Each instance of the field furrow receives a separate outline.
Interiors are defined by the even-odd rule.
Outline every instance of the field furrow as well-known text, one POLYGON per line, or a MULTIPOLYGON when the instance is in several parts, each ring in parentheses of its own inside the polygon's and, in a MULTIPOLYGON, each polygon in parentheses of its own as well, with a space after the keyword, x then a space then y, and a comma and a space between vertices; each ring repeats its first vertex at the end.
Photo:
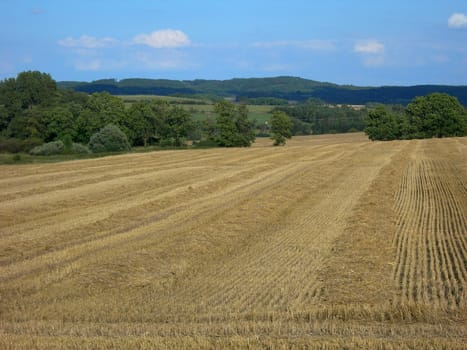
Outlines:
MULTIPOLYGON (((434 152, 433 148, 426 146, 419 151, 420 156, 409 164, 405 172, 396 198, 395 209, 399 216, 398 229, 394 243, 394 248, 397 253, 394 277, 402 292, 400 301, 409 303, 418 302, 434 303, 443 307, 458 306, 465 303, 466 270, 467 264, 465 246, 467 227, 467 196, 460 174, 462 170, 457 167, 457 161, 449 161, 442 157, 443 152, 447 152, 445 144, 441 144, 441 149, 434 152)), ((465 160, 465 154, 459 158, 465 160)))
POLYGON ((172 151, 125 155, 45 165, 3 166, 0 170, 0 349, 50 348, 134 348, 201 349, 224 348, 309 348, 372 348, 379 349, 402 348, 463 349, 466 341, 467 217, 467 138, 386 142, 370 142, 361 134, 295 137, 284 147, 272 147, 270 140, 260 140, 251 148, 172 151))

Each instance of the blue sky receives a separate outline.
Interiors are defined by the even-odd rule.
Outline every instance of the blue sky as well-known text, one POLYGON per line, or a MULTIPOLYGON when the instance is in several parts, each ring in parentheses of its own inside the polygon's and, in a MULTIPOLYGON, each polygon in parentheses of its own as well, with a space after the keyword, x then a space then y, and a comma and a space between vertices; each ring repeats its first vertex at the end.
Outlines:
POLYGON ((327 0, 323 1, 303 0, 276 1, 272 0, 223 1, 219 0, 74 0, 0 0, 0 20, 3 29, 0 33, 0 79, 11 77, 24 70, 37 70, 50 73, 55 80, 71 80, 88 81, 107 78, 123 79, 133 77, 179 79, 228 79, 236 77, 266 77, 286 75, 341 84, 366 85, 467 84, 467 0, 327 0))

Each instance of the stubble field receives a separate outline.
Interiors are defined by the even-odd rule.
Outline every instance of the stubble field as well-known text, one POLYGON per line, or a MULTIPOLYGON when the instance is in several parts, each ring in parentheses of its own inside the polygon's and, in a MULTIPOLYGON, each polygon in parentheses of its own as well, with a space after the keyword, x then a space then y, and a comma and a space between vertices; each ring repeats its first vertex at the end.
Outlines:
POLYGON ((467 138, 459 138, 370 143, 362 134, 342 135, 294 138, 284 147, 271 147, 271 140, 259 140, 252 148, 173 151, 126 155, 55 164, 0 166, 0 349, 92 348, 231 349, 464 349, 467 341, 467 138))

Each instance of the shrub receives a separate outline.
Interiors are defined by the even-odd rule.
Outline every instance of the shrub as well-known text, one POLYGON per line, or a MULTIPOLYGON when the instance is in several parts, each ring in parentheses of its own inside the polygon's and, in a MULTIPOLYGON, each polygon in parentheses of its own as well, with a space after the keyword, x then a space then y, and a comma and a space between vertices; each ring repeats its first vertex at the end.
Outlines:
POLYGON ((33 148, 42 144, 44 142, 40 139, 36 138, 31 138, 24 140, 19 139, 15 138, 5 138, 1 137, 0 140, 0 153, 13 153, 28 152, 33 148))
POLYGON ((116 126, 112 124, 108 124, 98 132, 92 135, 89 143, 89 147, 93 153, 116 152, 129 151, 131 148, 126 135, 116 126))
POLYGON ((169 148, 181 148, 186 147, 186 142, 184 138, 178 138, 180 139, 172 138, 164 138, 166 139, 162 139, 159 143, 159 146, 169 148))
POLYGON ((46 143, 42 145, 34 147, 29 153, 32 155, 38 155, 47 156, 52 155, 63 154, 64 152, 64 145, 62 141, 54 141, 52 142, 46 143))
POLYGON ((87 146, 76 143, 72 143, 69 151, 65 153, 66 148, 64 143, 61 141, 54 141, 52 142, 46 143, 39 146, 34 147, 29 153, 32 155, 39 155, 44 156, 64 154, 86 154, 91 153, 87 146))
POLYGON ((216 141, 211 139, 204 139, 206 140, 202 140, 193 143, 193 147, 198 148, 211 148, 218 147, 218 145, 216 141))
POLYGON ((71 149, 71 153, 74 154, 87 154, 91 153, 90 149, 86 146, 78 143, 72 143, 71 149))
POLYGON ((62 139, 62 140, 64 144, 64 153, 73 153, 72 150, 73 144, 71 136, 68 134, 66 134, 62 139))

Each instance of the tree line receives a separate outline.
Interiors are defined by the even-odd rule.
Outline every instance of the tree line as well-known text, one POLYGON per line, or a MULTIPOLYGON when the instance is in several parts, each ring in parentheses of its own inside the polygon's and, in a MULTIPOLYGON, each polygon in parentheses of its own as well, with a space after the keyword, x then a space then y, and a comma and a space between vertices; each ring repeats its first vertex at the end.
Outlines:
POLYGON ((194 121, 189 111, 163 100, 155 99, 139 101, 126 108, 121 98, 102 92, 89 94, 68 90, 58 89, 56 83, 49 74, 33 71, 19 73, 17 77, 0 81, 0 151, 17 152, 30 151, 35 148, 35 154, 49 154, 63 152, 86 152, 86 148, 93 152, 124 151, 134 146, 185 147, 189 139, 202 146, 241 147, 249 147, 255 140, 254 124, 248 118, 247 105, 221 100, 214 105, 217 117, 213 120, 194 121))
POLYGON ((310 99, 304 103, 301 103, 293 105, 281 106, 276 107, 275 110, 284 112, 291 117, 293 125, 292 131, 294 135, 324 134, 333 133, 342 133, 358 131, 363 131, 365 124, 365 119, 367 115, 367 109, 362 106, 357 108, 346 105, 330 105, 318 99, 310 99))
POLYGON ((111 79, 99 80, 91 82, 60 82, 61 86, 88 93, 107 91, 115 95, 131 95, 138 94, 155 95, 206 96, 217 96, 230 97, 235 96, 238 100, 247 99, 251 100, 250 104, 263 103, 262 98, 275 99, 273 104, 283 101, 295 101, 304 102, 311 98, 320 99, 329 104, 338 104, 361 105, 368 103, 398 104, 407 105, 414 97, 426 95, 435 92, 443 92, 457 97, 462 104, 467 104, 467 86, 453 86, 431 85, 409 86, 358 87, 349 85, 339 85, 321 82, 296 77, 282 76, 280 77, 256 78, 221 80, 186 80, 148 79, 125 79, 118 81, 111 79))
MULTIPOLYGON (((102 92, 89 94, 57 88, 57 84, 49 74, 33 71, 28 71, 0 82, 0 151, 21 152, 35 150, 36 154, 50 154, 56 152, 75 152, 127 150, 133 146, 186 147, 188 139, 201 147, 248 147, 254 142, 258 126, 248 119, 248 107, 240 102, 236 104, 222 99, 216 103, 214 109, 216 117, 195 121, 188 110, 160 99, 143 100, 134 103, 127 108, 121 98, 102 92)), ((312 99, 300 104, 285 105, 278 100, 270 122, 259 126, 259 134, 271 136, 275 145, 284 144, 287 138, 296 135, 335 133, 364 130, 372 140, 387 140, 434 137, 463 136, 467 134, 466 110, 455 97, 442 93, 436 93, 416 98, 406 107, 400 105, 368 107, 356 109, 350 106, 329 105, 320 100, 312 99)))
POLYGON ((428 95, 414 98, 410 104, 405 108, 401 107, 391 109, 386 106, 381 105, 369 111, 368 115, 365 121, 366 126, 364 130, 371 140, 389 140, 410 139, 431 138, 436 137, 467 136, 467 110, 459 102, 457 98, 444 93, 433 93, 428 95))

